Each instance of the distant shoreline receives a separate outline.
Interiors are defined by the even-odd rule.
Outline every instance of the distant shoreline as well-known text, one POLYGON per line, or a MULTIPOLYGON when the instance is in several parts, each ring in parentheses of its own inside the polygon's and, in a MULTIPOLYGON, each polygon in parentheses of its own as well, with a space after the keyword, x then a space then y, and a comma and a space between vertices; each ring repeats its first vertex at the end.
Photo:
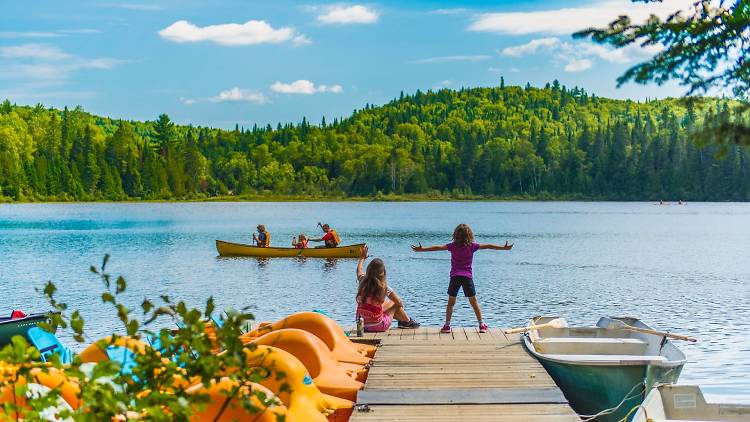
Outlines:
MULTIPOLYGON (((61 200, 56 198, 48 200, 25 200, 17 201, 6 198, 0 198, 0 205, 5 204, 76 204, 99 203, 202 203, 219 202, 378 202, 509 202, 556 202, 560 201, 575 202, 653 202, 657 206, 660 199, 648 198, 644 199, 588 197, 575 195, 540 195, 530 196, 520 195, 504 197, 492 197, 476 195, 445 195, 413 194, 381 194, 370 196, 329 196, 307 195, 269 195, 251 194, 235 196, 227 195, 199 198, 169 199, 143 199, 131 198, 120 200, 107 199, 93 200, 61 200)), ((707 202, 699 200, 682 199, 683 203, 698 202, 707 202)), ((678 199, 665 201, 665 205, 677 204, 678 199)), ((707 201, 710 202, 742 202, 727 200, 723 201, 707 201)))

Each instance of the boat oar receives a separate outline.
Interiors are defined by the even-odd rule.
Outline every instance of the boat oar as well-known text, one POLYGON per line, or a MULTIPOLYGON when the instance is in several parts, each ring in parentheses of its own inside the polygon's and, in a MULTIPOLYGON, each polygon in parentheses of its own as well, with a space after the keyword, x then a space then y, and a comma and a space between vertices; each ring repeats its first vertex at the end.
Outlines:
POLYGON ((542 328, 567 328, 567 324, 562 318, 557 318, 543 324, 533 325, 522 327, 515 328, 503 331, 506 334, 512 334, 519 333, 542 328))
POLYGON ((623 329, 631 331, 654 335, 661 336, 673 339, 686 341, 693 342, 697 342, 697 339, 688 336, 670 333, 656 330, 637 327, 632 326, 622 321, 618 320, 611 320, 606 328, 611 329, 623 329))

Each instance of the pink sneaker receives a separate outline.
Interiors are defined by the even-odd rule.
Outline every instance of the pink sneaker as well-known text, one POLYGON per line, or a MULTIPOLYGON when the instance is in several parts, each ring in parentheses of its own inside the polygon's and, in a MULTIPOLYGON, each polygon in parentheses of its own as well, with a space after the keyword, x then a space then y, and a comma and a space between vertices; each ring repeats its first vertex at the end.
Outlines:
POLYGON ((482 323, 479 324, 479 333, 486 333, 489 329, 488 325, 487 324, 482 322, 482 323))
POLYGON ((451 333, 451 328, 450 324, 446 324, 441 328, 440 332, 443 333, 451 333))

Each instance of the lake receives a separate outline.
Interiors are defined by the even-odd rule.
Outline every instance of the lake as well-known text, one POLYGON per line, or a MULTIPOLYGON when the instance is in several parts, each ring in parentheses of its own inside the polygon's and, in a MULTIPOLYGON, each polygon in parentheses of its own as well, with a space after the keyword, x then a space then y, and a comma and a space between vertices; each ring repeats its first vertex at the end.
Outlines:
MULTIPOLYGON (((112 254, 108 272, 128 279, 127 299, 135 306, 144 298, 166 294, 199 307, 212 295, 218 308, 251 306, 258 320, 272 320, 296 311, 322 309, 345 326, 353 324, 356 261, 217 258, 214 239, 249 243, 256 225, 264 222, 272 234, 272 245, 287 246, 298 233, 319 236, 318 221, 331 223, 346 243, 367 242, 372 255, 386 260, 389 284, 401 295, 413 317, 424 324, 442 325, 450 263, 448 252, 413 254, 408 245, 420 241, 423 245, 447 243, 457 222, 471 224, 478 242, 516 243, 512 251, 478 251, 473 264, 479 302, 490 326, 521 326, 534 314, 560 314, 576 325, 592 325, 603 315, 635 315, 656 328, 698 337, 698 344, 678 343, 689 359, 679 382, 701 384, 712 399, 750 403, 750 263, 750 203, 696 203, 660 206, 649 203, 531 202, 437 202, 415 203, 362 202, 285 202, 281 203, 113 203, 77 204, 0 204, 0 312, 46 310, 44 299, 34 290, 50 279, 58 284, 61 299, 82 312, 93 340, 118 328, 114 312, 100 304, 101 283, 87 268, 100 264, 104 253, 112 254)), ((460 294, 452 324, 471 326, 477 324, 468 303, 460 294)))

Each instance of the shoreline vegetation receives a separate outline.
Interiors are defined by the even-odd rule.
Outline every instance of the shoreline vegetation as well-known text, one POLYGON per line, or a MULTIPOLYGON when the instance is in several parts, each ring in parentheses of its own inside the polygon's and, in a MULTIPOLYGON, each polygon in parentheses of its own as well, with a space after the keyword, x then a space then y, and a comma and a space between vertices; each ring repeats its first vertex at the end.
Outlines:
MULTIPOLYGON (((368 196, 346 196, 294 195, 260 194, 226 195, 207 197, 170 198, 154 199, 131 198, 119 200, 104 199, 88 200, 55 199, 35 200, 13 200, 9 198, 0 198, 0 204, 81 204, 88 203, 93 204, 100 203, 121 204, 134 203, 167 203, 254 202, 450 202, 454 201, 489 202, 554 202, 558 201, 581 202, 653 202, 657 203, 662 200, 666 203, 676 203, 679 199, 639 199, 615 200, 602 197, 587 197, 579 195, 562 195, 542 194, 534 196, 529 195, 501 196, 488 196, 465 194, 444 194, 440 193, 426 194, 379 194, 368 196)), ((714 202, 734 202, 732 201, 710 201, 714 202)))
POLYGON ((505 86, 501 78, 499 87, 430 91, 404 95, 381 106, 366 105, 348 117, 312 124, 304 118, 299 122, 228 130, 175 124, 163 113, 154 121, 124 121, 93 115, 78 107, 57 109, 0 102, 0 202, 173 201, 365 200, 378 201, 453 200, 593 200, 750 201, 750 150, 721 139, 704 139, 699 136, 725 121, 738 105, 736 101, 715 98, 667 99, 639 102, 601 98, 578 87, 568 88, 556 81, 542 88, 505 86))

